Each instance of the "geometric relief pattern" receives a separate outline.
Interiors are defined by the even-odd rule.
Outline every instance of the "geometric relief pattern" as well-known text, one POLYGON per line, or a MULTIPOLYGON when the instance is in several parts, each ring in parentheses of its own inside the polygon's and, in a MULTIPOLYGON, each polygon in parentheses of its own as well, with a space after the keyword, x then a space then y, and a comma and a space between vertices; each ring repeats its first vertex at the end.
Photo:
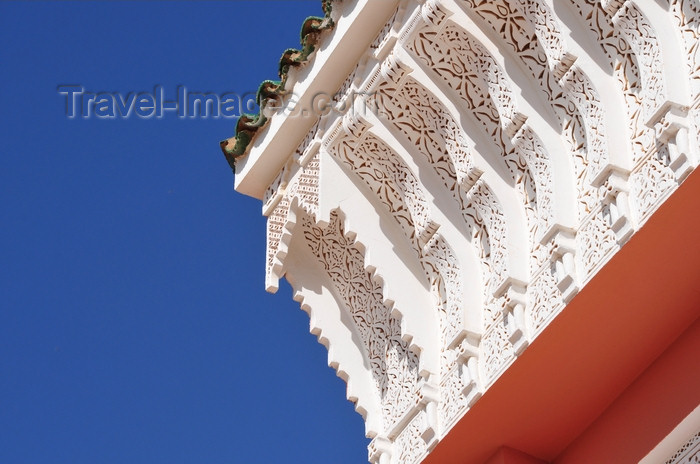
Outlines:
POLYGON ((666 96, 665 85, 663 74, 663 61, 661 55, 661 47, 648 20, 632 1, 626 1, 611 19, 620 35, 626 39, 635 55, 641 74, 642 87, 643 91, 642 98, 647 120, 665 100, 666 96))
POLYGON ((417 153, 425 157, 431 167, 442 179, 446 188, 457 202, 467 226, 473 238, 472 243, 477 247, 484 266, 484 278, 494 276, 490 289, 496 289, 507 276, 506 226, 501 206, 485 182, 480 179, 480 173, 474 168, 467 151, 449 150, 456 145, 464 148, 464 141, 446 140, 445 136, 452 133, 449 127, 459 127, 452 117, 417 81, 409 77, 399 85, 391 83, 382 83, 376 93, 377 103, 382 110, 381 116, 406 137, 411 145, 416 147, 417 153), (457 170, 469 172, 469 183, 466 187, 457 181, 457 170))
POLYGON ((316 226, 306 215, 302 221, 302 229, 307 244, 323 267, 334 286, 336 293, 350 313, 357 332, 362 341, 381 403, 385 430, 389 430, 417 402, 418 368, 418 357, 408 349, 408 345, 401 337, 400 322, 390 315, 391 309, 384 304, 382 287, 365 268, 364 257, 353 241, 343 233, 343 225, 338 215, 334 213, 327 228, 316 226))
POLYGON ((508 338, 508 334, 505 326, 503 320, 499 318, 483 336, 481 342, 484 355, 483 363, 479 363, 482 370, 482 377, 486 386, 490 385, 497 377, 509 361, 514 359, 513 347, 508 338))
POLYGON ((273 203, 278 196, 277 203, 268 217, 267 224, 267 243, 266 284, 267 288, 277 288, 274 283, 282 268, 278 255, 284 233, 284 228, 287 222, 292 201, 296 198, 300 207, 307 213, 315 217, 318 213, 320 160, 318 153, 300 170, 296 172, 292 180, 285 185, 285 179, 291 175, 288 168, 283 169, 270 187, 266 190, 264 199, 266 205, 273 203))
POLYGON ((460 126, 442 106, 437 98, 433 96, 413 78, 408 78, 399 83, 387 81, 381 83, 375 94, 377 108, 380 108, 380 116, 388 121, 405 136, 418 153, 426 157, 428 161, 445 183, 449 190, 459 199, 458 192, 461 180, 468 185, 475 178, 473 163, 466 148, 464 140, 455 140, 461 133, 460 126), (452 136, 450 140, 445 137, 452 136))
POLYGON ((555 276, 555 271, 552 265, 543 269, 538 275, 534 277, 532 284, 528 287, 528 293, 532 302, 528 316, 527 325, 529 333, 534 334, 538 334, 546 325, 559 311, 564 305, 561 293, 557 286, 557 282, 555 276))
POLYGON ((267 247, 266 280, 270 279, 272 273, 275 266, 276 259, 290 207, 288 196, 283 196, 275 207, 273 211, 267 218, 267 247))
POLYGON ((425 243, 430 227, 430 213, 427 198, 419 182, 401 159, 381 140, 370 133, 365 133, 366 127, 357 132, 364 134, 360 142, 354 137, 347 136, 340 140, 336 149, 330 149, 331 153, 345 166, 366 183, 375 195, 388 209, 402 228, 413 246, 418 250, 425 243))
POLYGON ((682 38, 691 87, 692 96, 695 97, 700 93, 700 3, 696 0, 669 0, 670 7, 677 26, 682 38))
MULTIPOLYGON (((368 91, 377 117, 358 118, 332 111, 320 116, 298 147, 289 147, 289 157, 262 195, 267 222, 267 287, 274 290, 290 246, 306 246, 327 276, 336 304, 347 314, 367 371, 365 390, 376 392, 374 417, 382 417, 369 451, 374 464, 412 464, 420 461, 603 266, 697 166, 700 149, 700 0, 656 0, 677 31, 655 31, 641 0, 570 0, 551 9, 552 0, 457 0, 458 11, 451 15, 440 0, 402 2, 351 72, 333 98, 333 105, 348 107, 352 95, 368 91), (342 183, 377 206, 366 212, 383 220, 365 223, 362 214, 353 215, 353 227, 362 227, 363 244, 355 243, 356 231, 347 231, 339 209, 331 213, 327 227, 318 225, 321 165, 328 162, 323 188, 332 189, 335 176, 350 176, 353 182, 342 183), (391 265, 404 266, 406 244, 425 274, 424 286, 412 289, 430 308, 403 308, 385 300, 383 279, 393 279, 391 265), (663 81, 668 74, 661 51, 675 33, 681 64, 672 83, 663 81), (374 255, 372 247, 388 238, 385 219, 396 225, 406 243, 374 255), (691 91, 690 100, 664 110, 667 98, 686 77, 691 91), (423 316, 435 319, 436 332, 411 339, 423 316), (572 34, 565 33, 558 13, 573 13, 572 34), (576 47, 580 60, 566 49, 584 33, 589 37, 576 47), (381 256, 383 280, 376 275, 372 256, 381 256), (441 355, 438 372, 433 372, 433 358, 420 357, 441 355), (611 114, 624 116, 627 121, 610 121, 611 114), (441 346, 418 346, 418 339, 441 346), (625 150, 611 156, 608 146, 625 150), (629 155, 623 167, 612 163, 629 155), (584 62, 601 69, 584 69, 584 62)), ((668 464, 698 462, 697 444, 680 449, 668 464)), ((284 144, 253 144, 251 164, 270 157, 265 146, 279 147, 284 144)), ((261 132, 260 137, 283 137, 280 132, 261 132)), ((391 280, 391 290, 401 292, 401 281, 391 280)), ((239 175, 255 177, 260 170, 246 170, 239 175)))
POLYGON ((537 226, 543 232, 547 230, 553 221, 552 204, 552 182, 548 156, 539 138, 531 129, 524 125, 525 117, 516 110, 513 93, 503 71, 492 56, 472 36, 452 22, 448 22, 439 32, 433 28, 425 28, 417 33, 415 39, 407 44, 407 49, 413 53, 433 72, 443 79, 447 85, 459 95, 473 116, 479 121, 500 152, 499 156, 507 165, 515 182, 524 184, 521 189, 527 192, 524 196, 527 200, 524 206, 528 212, 532 230, 531 239, 535 238, 537 226), (535 213, 538 221, 534 219, 535 213))
POLYGON ((463 381, 460 367, 456 367, 446 374, 441 386, 441 390, 444 396, 441 398, 439 414, 440 414, 440 423, 446 425, 451 424, 461 411, 468 407, 468 399, 461 393, 466 386, 463 381))
POLYGON ((469 192, 469 199, 470 211, 466 214, 470 220, 474 236, 474 240, 482 254, 482 264, 488 266, 483 273, 485 295, 489 295, 505 281, 508 275, 507 236, 507 226, 501 205, 486 183, 480 179, 469 192), (487 237, 480 235, 484 229, 489 233, 487 237))
POLYGON ((366 131, 366 127, 362 126, 354 133, 360 134, 360 140, 349 136, 343 138, 329 150, 339 161, 365 182, 372 193, 387 209, 401 227, 411 243, 430 282, 440 315, 443 345, 452 343, 461 332, 462 322, 462 280, 461 271, 453 251, 442 236, 436 232, 437 227, 431 220, 427 196, 418 180, 410 169, 398 155, 378 137, 366 131))
POLYGON ((698 432, 679 448, 664 464, 700 464, 700 432, 698 432))
MULTIPOLYGON (((654 141, 653 131, 646 124, 652 103, 661 98, 663 91, 663 82, 660 70, 650 71, 644 67, 644 63, 652 63, 658 67, 660 49, 656 39, 650 36, 650 28, 643 24, 636 33, 629 19, 622 19, 622 23, 626 24, 624 36, 617 31, 610 14, 598 0, 570 0, 572 6, 586 22, 589 30, 608 58, 610 67, 613 71, 618 89, 622 94, 625 101, 631 147, 634 161, 639 159, 652 148, 654 141), (639 47, 638 41, 646 42, 648 46, 655 45, 647 50, 639 47), (646 38, 635 39, 637 33, 645 34, 646 38), (634 49, 630 40, 635 42, 634 49), (644 56, 639 56, 640 51, 644 56)), ((624 18, 629 8, 625 7, 618 13, 624 18)), ((635 6, 630 5, 630 11, 637 11, 635 6)), ((642 22, 641 13, 636 16, 642 22)))
POLYGON ((421 410, 409 423, 395 440, 395 446, 398 451, 396 458, 393 462, 400 463, 410 463, 419 462, 427 452, 426 444, 421 435, 424 429, 425 418, 426 412, 421 410))
POLYGON ((617 245, 615 235, 610 226, 610 215, 609 206, 607 206, 591 215, 581 228, 576 237, 578 243, 578 247, 581 251, 581 262, 585 271, 588 276, 603 260, 612 249, 617 245))
POLYGON ((660 199, 665 198, 672 189, 677 185, 672 171, 668 166, 670 161, 668 149, 667 145, 662 145, 658 148, 658 152, 646 159, 631 176, 631 190, 632 196, 635 200, 634 205, 637 215, 641 220, 645 219, 658 205, 660 199))
POLYGON ((551 10, 541 0, 464 0, 468 7, 496 32, 531 72, 534 81, 546 97, 561 126, 561 133, 571 152, 579 191, 583 193, 579 198, 582 217, 588 214, 598 201, 596 189, 591 187, 591 183, 607 163, 608 155, 605 139, 605 130, 603 106, 599 96, 585 73, 574 64, 575 57, 564 51, 562 34, 551 10))

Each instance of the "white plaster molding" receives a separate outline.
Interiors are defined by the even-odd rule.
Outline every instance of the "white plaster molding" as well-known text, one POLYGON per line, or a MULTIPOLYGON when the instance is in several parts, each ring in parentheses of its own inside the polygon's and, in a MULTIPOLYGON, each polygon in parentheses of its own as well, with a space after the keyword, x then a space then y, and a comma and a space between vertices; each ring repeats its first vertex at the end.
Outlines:
POLYGON ((292 75, 295 94, 338 89, 330 113, 298 120, 276 116, 254 141, 247 159, 241 160, 235 188, 263 200, 263 213, 268 217, 267 290, 275 291, 278 279, 286 275, 310 321, 310 330, 328 350, 328 362, 348 384, 347 396, 366 420, 370 462, 381 464, 419 463, 626 242, 700 163, 700 52, 696 31, 700 21, 700 9, 672 0, 667 10, 661 3, 626 0, 443 0, 374 2, 357 0, 335 10, 336 31, 328 35, 311 63, 292 75))
POLYGON ((368 437, 376 436, 381 430, 381 416, 377 413, 381 408, 380 398, 372 388, 371 374, 365 367, 368 361, 364 352, 360 350, 347 348, 356 346, 354 341, 358 336, 351 323, 348 315, 331 291, 332 287, 314 259, 310 256, 306 247, 294 247, 287 263, 289 271, 288 279, 294 290, 294 299, 309 316, 310 332, 328 349, 328 363, 347 384, 347 399, 355 404, 355 408, 365 421, 365 432, 368 437))
POLYGON ((670 464, 692 464, 700 460, 700 406, 698 406, 687 416, 637 464, 655 464, 659 463, 670 464))
MULTIPOLYGON (((356 0, 352 2, 335 2, 344 9, 342 17, 335 18, 337 24, 315 55, 310 64, 300 70, 292 70, 292 79, 296 82, 291 93, 296 96, 298 108, 311 109, 314 96, 323 93, 330 95, 339 87, 356 62, 360 59, 372 40, 373 35, 377 33, 396 7, 398 0, 356 0), (351 11, 347 11, 349 3, 353 3, 351 11)), ((255 138, 250 148, 250 154, 237 162, 235 182, 236 191, 261 199, 266 187, 273 179, 290 154, 290 144, 296 146, 318 118, 310 112, 306 116, 290 117, 282 113, 273 116, 268 126, 255 138)))

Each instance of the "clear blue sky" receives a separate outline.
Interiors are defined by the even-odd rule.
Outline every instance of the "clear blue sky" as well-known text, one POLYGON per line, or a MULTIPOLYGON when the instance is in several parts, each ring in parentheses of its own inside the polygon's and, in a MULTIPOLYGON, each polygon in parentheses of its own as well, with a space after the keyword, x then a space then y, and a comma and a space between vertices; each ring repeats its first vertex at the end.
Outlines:
POLYGON ((300 26, 306 16, 320 13, 320 0, 283 1, 158 2, 0 2, 0 131, 2 143, 0 249, 0 464, 95 464, 366 463, 366 442, 362 420, 345 397, 345 385, 326 364, 326 351, 308 331, 308 318, 292 300, 286 283, 276 296, 264 293, 265 224, 259 203, 232 190, 232 176, 217 143, 234 133, 232 119, 178 119, 173 113, 161 119, 68 119, 58 84, 78 84, 93 92, 149 92, 159 83, 171 98, 177 86, 218 93, 255 91, 261 80, 276 77, 277 61, 285 48, 297 46, 300 26))

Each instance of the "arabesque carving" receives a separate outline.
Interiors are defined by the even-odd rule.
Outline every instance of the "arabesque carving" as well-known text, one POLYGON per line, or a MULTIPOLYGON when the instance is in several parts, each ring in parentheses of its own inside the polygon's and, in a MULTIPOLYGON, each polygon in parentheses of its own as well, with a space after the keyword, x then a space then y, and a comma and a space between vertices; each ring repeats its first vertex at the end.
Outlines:
MULTIPOLYGON (((313 319, 330 314, 325 307, 313 307, 312 331, 329 350, 329 362, 348 383, 348 396, 368 422, 369 460, 377 464, 413 464, 421 461, 602 268, 697 167, 700 156, 700 0, 572 0, 556 4, 548 0, 429 0, 395 3, 377 22, 375 37, 334 35, 320 30, 312 33, 322 54, 325 40, 355 40, 367 50, 333 82, 333 110, 315 117, 299 145, 289 147, 284 156, 269 153, 266 144, 252 144, 250 163, 278 163, 241 176, 257 176, 267 222, 266 287, 276 291, 279 278, 286 275, 298 290, 298 300, 331 303, 343 319, 317 328, 313 319), (353 95, 367 95, 371 114, 357 113, 353 95), (322 282, 304 282, 303 265, 309 265, 322 282), (350 343, 339 342, 330 327, 341 327, 350 343), (342 361, 353 367, 338 367, 338 349, 353 354, 342 361), (672 25, 675 30, 654 30, 660 24, 672 25)), ((336 9, 323 26, 344 21, 351 10, 336 9)), ((304 84, 314 84, 314 72, 292 74, 304 84)), ((256 132, 260 137, 284 137, 284 133, 256 132)))

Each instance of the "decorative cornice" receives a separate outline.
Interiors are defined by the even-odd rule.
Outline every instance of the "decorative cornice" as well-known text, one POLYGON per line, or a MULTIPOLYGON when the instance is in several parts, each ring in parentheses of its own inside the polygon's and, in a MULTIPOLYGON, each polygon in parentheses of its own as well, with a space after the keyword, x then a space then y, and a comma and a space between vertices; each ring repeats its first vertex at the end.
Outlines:
MULTIPOLYGON (((580 23, 564 22, 545 0, 427 0, 385 5, 382 15, 369 14, 334 35, 343 44, 359 40, 368 21, 378 33, 373 42, 365 35, 355 51, 367 50, 353 69, 325 68, 326 48, 314 64, 328 73, 309 76, 296 85, 340 88, 332 111, 303 127, 286 119, 286 133, 251 149, 258 171, 245 173, 248 191, 263 192, 268 242, 267 287, 274 292, 279 278, 287 275, 311 316, 312 331, 329 350, 329 360, 349 383, 348 394, 367 422, 370 462, 382 464, 419 463, 500 377, 562 311, 699 164, 700 146, 700 83, 691 99, 670 99, 664 92, 684 78, 700 82, 699 74, 677 72, 670 81, 662 55, 671 49, 685 50, 688 70, 700 68, 692 26, 665 17, 683 29, 674 44, 652 27, 656 18, 636 2, 612 0, 604 3, 570 1, 568 14, 580 14, 580 23), (376 113, 341 112, 340 107, 352 108, 355 93, 367 96, 376 113), (610 72, 588 66, 606 54, 610 60, 610 72), (351 342, 330 328, 342 326, 357 331, 351 342), (368 363, 339 362, 340 349, 368 363), (646 39, 660 48, 648 51, 641 46, 646 39), (311 301, 320 295, 326 298, 311 311, 311 301), (599 40, 573 41, 588 34, 599 40), (565 34, 564 24, 579 29, 565 34), (607 19, 598 25, 590 16, 607 19), (283 145, 291 135, 295 146, 283 145), (339 317, 330 323, 321 318, 339 317)), ((230 162, 247 153, 246 146, 265 121, 260 117, 239 123, 242 154, 229 153, 230 162)), ((282 83, 265 82, 259 91, 261 105, 281 95, 282 83)))
POLYGON ((272 101, 279 101, 288 93, 287 84, 290 70, 305 64, 310 60, 318 44, 321 32, 334 28, 335 24, 331 16, 333 2, 343 0, 322 0, 323 17, 310 16, 303 22, 300 34, 301 49, 290 48, 285 51, 280 59, 278 73, 280 80, 266 80, 261 83, 256 94, 256 103, 260 107, 257 114, 243 113, 236 122, 234 137, 220 141, 220 146, 227 162, 235 174, 235 159, 246 155, 250 144, 259 130, 267 125, 269 119, 264 110, 272 101))

